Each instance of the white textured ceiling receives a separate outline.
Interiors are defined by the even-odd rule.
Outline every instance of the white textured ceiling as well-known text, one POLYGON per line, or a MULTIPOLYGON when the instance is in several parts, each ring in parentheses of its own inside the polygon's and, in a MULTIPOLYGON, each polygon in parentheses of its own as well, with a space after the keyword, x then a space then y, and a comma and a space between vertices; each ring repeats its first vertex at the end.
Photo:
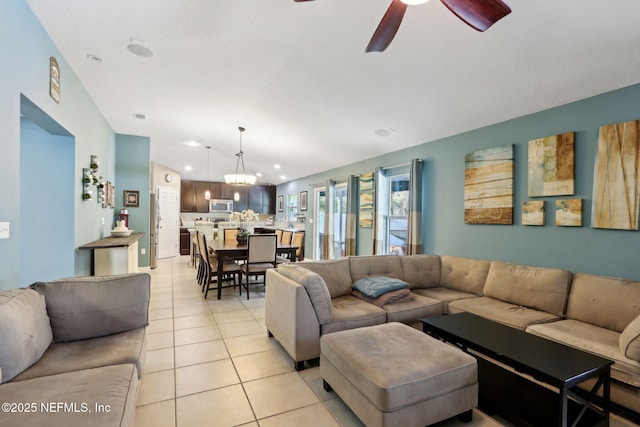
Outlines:
POLYGON ((364 54, 365 48, 391 0, 319 0, 301 3, 282 0, 26 0, 116 133, 150 136, 152 160, 180 172, 185 179, 207 179, 207 149, 186 147, 185 142, 193 139, 211 147, 211 180, 222 180, 222 174, 234 171, 239 139, 238 125, 246 127, 243 142, 247 172, 262 172, 261 182, 281 183, 280 174, 290 180, 371 157, 513 118, 640 82, 640 0, 506 0, 513 12, 484 33, 476 32, 453 15, 437 0, 409 7, 396 38, 385 52, 364 54), (135 57, 126 48, 131 38, 144 41, 155 54, 150 58, 135 57), (101 56, 103 63, 87 60, 87 53, 101 56), (392 132, 384 138, 373 132, 380 129, 392 132), (134 118, 133 113, 147 114, 145 122, 134 118))

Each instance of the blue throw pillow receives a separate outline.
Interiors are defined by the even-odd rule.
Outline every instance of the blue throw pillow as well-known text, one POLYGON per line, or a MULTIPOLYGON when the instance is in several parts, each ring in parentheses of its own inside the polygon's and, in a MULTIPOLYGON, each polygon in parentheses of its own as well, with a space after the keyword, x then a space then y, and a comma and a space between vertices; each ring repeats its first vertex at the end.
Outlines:
POLYGON ((352 288, 355 289, 372 298, 377 298, 385 293, 409 287, 408 283, 402 280, 394 278, 382 276, 373 276, 367 278, 361 279, 352 284, 352 288))

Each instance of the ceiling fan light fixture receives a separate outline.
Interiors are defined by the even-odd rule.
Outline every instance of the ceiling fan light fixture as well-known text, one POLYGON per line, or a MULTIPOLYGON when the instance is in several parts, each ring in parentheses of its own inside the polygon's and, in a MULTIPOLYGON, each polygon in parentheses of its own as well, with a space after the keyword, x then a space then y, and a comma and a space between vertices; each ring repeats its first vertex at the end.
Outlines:
POLYGON ((237 158, 236 167, 235 173, 231 174, 224 174, 225 183, 235 185, 243 186, 247 186, 254 185, 257 179, 255 175, 247 174, 245 168, 243 156, 244 154, 242 148, 242 135, 246 129, 242 127, 237 128, 240 132, 240 148, 239 152, 235 154, 237 158), (242 163, 242 173, 239 173, 239 167, 242 163))

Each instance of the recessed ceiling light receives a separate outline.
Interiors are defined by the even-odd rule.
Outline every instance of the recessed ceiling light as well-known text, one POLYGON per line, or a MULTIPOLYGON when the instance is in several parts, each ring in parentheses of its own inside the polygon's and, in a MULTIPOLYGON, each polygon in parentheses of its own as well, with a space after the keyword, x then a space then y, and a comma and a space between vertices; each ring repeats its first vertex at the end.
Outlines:
POLYGON ((287 179, 286 178, 286 176, 282 175, 279 177, 283 180, 287 179))
POLYGON ((256 176, 261 177, 262 177, 262 175, 259 171, 258 173, 257 171, 256 176))
POLYGON ((276 169, 280 169, 282 167, 278 164, 274 164, 274 168, 276 169))
POLYGON ((190 165, 186 165, 185 167, 185 171, 190 171, 192 170, 192 166, 190 165))
POLYGON ((146 114, 138 113, 133 113, 133 117, 140 120, 146 120, 147 118, 146 114))
POLYGON ((146 46, 146 42, 142 41, 143 40, 130 39, 130 43, 127 48, 130 52, 138 56, 145 57, 153 57, 153 52, 146 46))
POLYGON ((86 57, 90 60, 95 62, 99 62, 99 63, 103 62, 103 58, 97 55, 93 54, 87 54, 86 57))

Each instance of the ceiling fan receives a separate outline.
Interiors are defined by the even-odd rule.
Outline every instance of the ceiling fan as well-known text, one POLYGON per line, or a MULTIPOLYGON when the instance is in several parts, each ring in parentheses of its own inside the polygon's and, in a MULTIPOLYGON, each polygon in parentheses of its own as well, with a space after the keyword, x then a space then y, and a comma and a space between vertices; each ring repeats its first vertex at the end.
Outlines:
MULTIPOLYGON (((505 3, 500 0, 440 0, 444 5, 459 18, 473 28, 479 31, 484 31, 511 12, 511 9, 505 3)), ((424 3, 429 0, 392 0, 391 4, 373 35, 366 49, 366 52, 382 52, 389 46, 399 28, 408 5, 415 5, 424 3)), ((296 2, 311 1, 313 0, 295 0, 296 2)))

